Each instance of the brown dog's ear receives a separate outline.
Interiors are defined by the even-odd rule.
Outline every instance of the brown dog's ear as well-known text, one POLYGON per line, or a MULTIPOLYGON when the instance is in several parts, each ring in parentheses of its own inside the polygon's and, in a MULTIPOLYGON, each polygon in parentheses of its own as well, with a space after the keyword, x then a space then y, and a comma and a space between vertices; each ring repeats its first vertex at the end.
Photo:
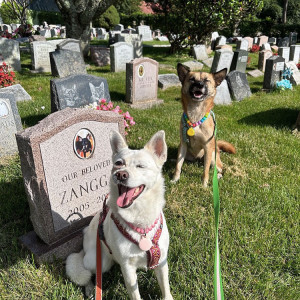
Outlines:
POLYGON ((182 64, 180 63, 178 63, 177 66, 177 71, 179 78, 179 80, 181 81, 182 85, 184 81, 186 76, 190 71, 190 69, 182 64))
POLYGON ((220 85, 223 80, 225 79, 227 72, 227 68, 225 68, 223 69, 218 72, 213 74, 214 79, 215 81, 216 87, 220 85))

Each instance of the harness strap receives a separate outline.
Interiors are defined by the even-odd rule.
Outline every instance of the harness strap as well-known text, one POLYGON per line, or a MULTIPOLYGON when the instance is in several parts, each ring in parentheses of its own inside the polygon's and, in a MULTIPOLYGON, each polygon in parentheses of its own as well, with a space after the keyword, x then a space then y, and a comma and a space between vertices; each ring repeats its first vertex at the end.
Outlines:
MULTIPOLYGON (((158 245, 159 239, 161 235, 163 226, 163 222, 162 213, 160 216, 160 225, 155 234, 152 240, 152 247, 146 252, 147 254, 147 266, 149 269, 153 269, 159 265, 159 261, 161 253, 160 249, 158 245)), ((136 240, 132 238, 132 237, 125 229, 120 223, 118 219, 113 215, 115 214, 111 214, 111 217, 119 230, 123 235, 125 237, 130 241, 138 246, 140 244, 136 240)))

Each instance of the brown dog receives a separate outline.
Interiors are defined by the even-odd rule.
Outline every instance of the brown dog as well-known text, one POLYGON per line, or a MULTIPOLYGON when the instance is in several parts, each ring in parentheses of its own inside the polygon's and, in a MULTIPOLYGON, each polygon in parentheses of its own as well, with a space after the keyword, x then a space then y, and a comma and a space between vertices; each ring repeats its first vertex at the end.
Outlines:
MULTIPOLYGON (((177 66, 178 75, 182 85, 181 96, 182 106, 184 111, 180 125, 180 145, 178 151, 176 170, 173 178, 173 182, 179 181, 182 166, 184 159, 191 160, 204 157, 204 163, 203 186, 207 187, 209 176, 209 171, 210 165, 215 165, 215 139, 214 132, 215 126, 213 117, 210 112, 214 105, 214 98, 216 94, 216 87, 221 84, 226 75, 227 69, 224 69, 214 74, 202 72, 192 72, 180 63, 177 66)), ((220 159, 220 150, 230 153, 235 153, 235 147, 230 143, 223 141, 217 141, 217 169, 220 176, 222 172, 222 163, 220 159)))

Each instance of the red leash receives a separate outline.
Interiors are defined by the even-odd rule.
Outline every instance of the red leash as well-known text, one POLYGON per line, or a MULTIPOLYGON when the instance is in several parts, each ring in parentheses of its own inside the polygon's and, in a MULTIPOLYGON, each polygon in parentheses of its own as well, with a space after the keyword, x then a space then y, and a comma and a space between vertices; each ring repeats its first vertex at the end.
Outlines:
POLYGON ((101 300, 102 298, 102 266, 101 247, 101 242, 99 236, 99 227, 98 229, 97 235, 97 239, 96 258, 96 287, 95 296, 95 300, 101 300))

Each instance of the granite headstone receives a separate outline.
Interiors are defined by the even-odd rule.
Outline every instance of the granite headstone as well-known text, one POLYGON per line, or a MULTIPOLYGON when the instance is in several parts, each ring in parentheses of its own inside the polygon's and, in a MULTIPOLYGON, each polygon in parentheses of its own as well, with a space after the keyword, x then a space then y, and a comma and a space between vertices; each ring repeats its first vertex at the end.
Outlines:
POLYGON ((177 87, 181 86, 181 83, 177 75, 172 73, 173 74, 162 74, 158 75, 158 87, 164 90, 171 87, 177 87))
POLYGON ((111 68, 111 72, 115 72, 126 71, 126 63, 130 62, 134 57, 133 48, 132 44, 129 44, 125 42, 119 42, 110 46, 110 54, 111 68))
POLYGON ((4 61, 7 64, 15 71, 20 71, 21 69, 20 55, 19 42, 15 41, 11 39, 4 38, 0 38, 0 51, 1 57, 4 61))
POLYGON ((145 108, 149 108, 163 103, 163 100, 157 99, 158 68, 159 64, 158 62, 152 59, 144 57, 146 58, 137 58, 131 61, 126 64, 126 102, 130 104, 131 107, 144 109, 145 108))
POLYGON ((72 75, 83 74, 87 74, 86 67, 85 63, 80 52, 69 50, 64 50, 56 49, 55 51, 51 52, 50 53, 50 59, 52 76, 57 76, 61 78, 64 77, 72 75))
POLYGON ((285 63, 285 67, 288 68, 290 68, 292 72, 292 74, 289 80, 292 84, 293 85, 300 85, 300 72, 295 62, 291 61, 285 63))
POLYGON ((262 71, 263 73, 265 70, 265 68, 266 60, 272 56, 273 55, 272 51, 266 50, 264 50, 259 52, 258 69, 262 71))
POLYGON ((103 66, 110 65, 110 48, 107 48, 99 46, 91 46, 90 49, 91 58, 94 63, 98 66, 103 66))
POLYGON ((290 53, 290 47, 279 47, 278 50, 278 55, 279 55, 285 59, 285 62, 288 62, 289 61, 290 53))
POLYGON ((21 101, 23 101, 32 100, 31 96, 27 93, 25 89, 19 84, 15 84, 8 87, 2 88, 0 89, 0 93, 6 93, 10 92, 14 94, 14 99, 15 97, 16 102, 21 101))
POLYGON ((266 60, 266 63, 264 79, 263 88, 266 90, 271 90, 275 88, 276 86, 276 82, 281 80, 282 78, 282 74, 284 70, 285 66, 285 60, 283 57, 279 56, 273 56, 266 60))
POLYGON ((53 51, 55 51, 55 46, 47 42, 41 42, 38 41, 30 43, 31 49, 32 69, 37 72, 51 72, 50 56, 49 53, 53 51))
POLYGON ((82 75, 74 75, 63 78, 50 80, 51 96, 51 111, 54 112, 69 107, 74 108, 83 107, 87 105, 98 101, 101 99, 106 99, 108 103, 110 101, 110 97, 108 85, 106 79, 101 77, 90 75, 80 74, 82 75))
POLYGON ((244 73, 237 71, 231 71, 226 77, 231 95, 234 100, 240 101, 252 95, 247 79, 247 75, 244 73))
POLYGON ((225 49, 220 49, 222 50, 216 50, 211 69, 211 73, 215 73, 225 68, 227 68, 228 71, 230 68, 234 53, 225 49))
POLYGON ((196 45, 192 47, 193 51, 192 49, 193 55, 193 57, 197 60, 202 60, 200 61, 207 59, 208 57, 206 49, 206 46, 204 45, 196 45))
POLYGON ((228 86, 227 80, 223 80, 220 85, 216 88, 216 95, 214 99, 214 104, 219 105, 228 105, 232 103, 232 102, 228 86))
POLYGON ((64 50, 69 50, 81 53, 80 42, 79 40, 75 39, 68 38, 62 41, 58 44, 56 45, 57 49, 64 50))
POLYGON ((51 114, 36 125, 26 129, 16 135, 20 157, 25 189, 27 195, 30 211, 30 217, 35 231, 20 237, 21 243, 33 253, 37 262, 52 261, 54 257, 64 259, 72 252, 78 252, 82 247, 82 228, 88 225, 94 214, 101 210, 103 201, 109 190, 109 179, 112 166, 111 157, 112 153, 109 141, 109 134, 111 130, 117 130, 124 136, 124 120, 122 116, 113 112, 97 111, 89 108, 83 109, 67 109, 51 114), (83 140, 88 147, 82 148, 83 140))
POLYGON ((0 93, 0 157, 5 157, 3 156, 15 154, 18 152, 15 134, 23 129, 16 102, 14 95, 10 91, 5 93, 0 93))
POLYGON ((230 71, 235 71, 233 70, 239 71, 245 73, 246 71, 247 64, 248 58, 248 51, 246 50, 235 50, 234 53, 230 69, 230 71))
POLYGON ((290 48, 290 56, 289 60, 294 62, 294 63, 298 64, 300 59, 300 45, 292 45, 290 48))

